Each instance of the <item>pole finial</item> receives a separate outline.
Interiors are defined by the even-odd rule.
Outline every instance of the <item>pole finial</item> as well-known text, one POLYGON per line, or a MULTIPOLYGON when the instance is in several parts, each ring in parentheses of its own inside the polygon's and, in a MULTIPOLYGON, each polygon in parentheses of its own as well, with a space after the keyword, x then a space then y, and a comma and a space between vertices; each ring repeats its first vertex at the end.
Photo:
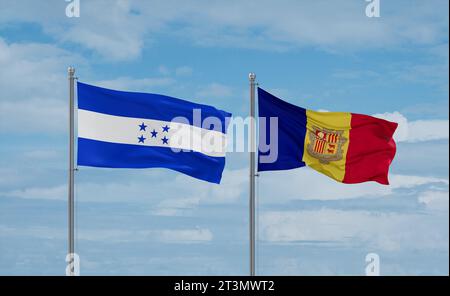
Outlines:
POLYGON ((255 81, 256 77, 256 74, 252 72, 250 72, 248 76, 250 81, 255 81))
POLYGON ((73 76, 75 72, 75 68, 71 66, 68 67, 68 72, 69 76, 73 76))

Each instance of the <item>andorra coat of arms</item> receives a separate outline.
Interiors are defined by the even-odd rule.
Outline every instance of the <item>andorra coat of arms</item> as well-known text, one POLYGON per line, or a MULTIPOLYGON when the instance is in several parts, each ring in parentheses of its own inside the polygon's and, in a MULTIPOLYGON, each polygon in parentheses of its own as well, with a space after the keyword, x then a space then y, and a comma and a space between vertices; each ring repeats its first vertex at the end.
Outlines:
POLYGON ((343 157, 343 146, 347 140, 344 136, 344 130, 334 130, 313 126, 311 131, 308 128, 309 143, 307 146, 307 150, 309 154, 315 158, 319 159, 320 163, 327 164, 333 161, 340 161, 343 157))

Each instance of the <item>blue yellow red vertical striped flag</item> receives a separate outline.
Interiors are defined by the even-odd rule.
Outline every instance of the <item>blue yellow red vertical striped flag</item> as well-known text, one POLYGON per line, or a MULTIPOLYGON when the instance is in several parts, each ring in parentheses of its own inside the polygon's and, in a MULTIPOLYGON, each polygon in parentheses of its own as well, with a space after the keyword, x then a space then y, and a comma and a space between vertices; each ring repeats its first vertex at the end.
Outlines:
MULTIPOLYGON (((306 165, 340 182, 347 183, 359 183, 369 181, 375 181, 382 184, 389 184, 388 177, 389 168, 396 152, 396 146, 393 136, 398 124, 370 116, 346 112, 318 112, 302 108, 286 102, 259 88, 258 93, 259 116, 267 118, 278 117, 278 158, 272 162, 262 162, 260 156, 270 154, 271 151, 259 152, 258 171, 268 171, 292 169, 306 165)), ((266 139, 270 139, 270 130, 260 126, 260 130, 266 130, 266 139)))

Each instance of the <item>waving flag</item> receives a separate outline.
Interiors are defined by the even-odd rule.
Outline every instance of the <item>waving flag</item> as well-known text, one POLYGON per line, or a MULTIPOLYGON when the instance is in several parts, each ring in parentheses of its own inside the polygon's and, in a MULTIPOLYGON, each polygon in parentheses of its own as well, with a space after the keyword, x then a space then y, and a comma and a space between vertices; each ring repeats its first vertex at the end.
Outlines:
POLYGON ((119 91, 102 88, 78 82, 77 86, 78 96, 78 152, 77 163, 81 166, 116 168, 168 168, 208 182, 220 183, 225 161, 227 119, 231 114, 206 105, 202 105, 162 95, 119 91))
MULTIPOLYGON (((388 184, 388 170, 396 152, 396 147, 393 136, 398 124, 384 120, 365 115, 343 112, 318 112, 305 109, 288 103, 259 88, 258 89, 259 116, 267 118, 278 117, 278 156, 275 161, 266 163, 261 161, 261 156, 268 155, 272 151, 259 152, 258 171, 287 170, 307 165, 316 170, 340 182, 347 183, 359 183, 369 181, 375 181, 382 184, 388 184)), ((266 130, 265 139, 270 139, 270 129, 260 126, 260 131, 266 130)), ((265 144, 260 142, 260 147, 265 144)))

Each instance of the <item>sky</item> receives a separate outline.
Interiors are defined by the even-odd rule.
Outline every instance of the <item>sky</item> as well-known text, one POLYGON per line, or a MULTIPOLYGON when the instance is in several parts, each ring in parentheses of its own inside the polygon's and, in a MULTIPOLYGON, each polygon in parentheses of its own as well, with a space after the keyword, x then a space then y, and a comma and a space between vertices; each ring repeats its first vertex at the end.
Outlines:
MULTIPOLYGON (((308 168, 262 173, 257 181, 257 240, 256 273, 262 275, 365 275, 367 253, 379 254, 381 275, 449 275, 449 89, 448 0, 380 0, 380 17, 367 17, 365 0, 334 1, 262 0, 234 1, 171 1, 80 0, 80 17, 66 17, 66 1, 0 0, 0 275, 65 275, 67 238, 68 106, 67 66, 74 66, 79 81, 113 89, 159 93, 211 105, 243 117, 249 113, 248 72, 255 72, 259 86, 289 102, 309 109, 352 112, 373 115, 400 123, 396 133, 397 153, 390 170, 390 186, 368 183, 348 185, 338 183, 308 168)), ((248 153, 227 153, 222 183, 215 185, 164 169, 129 170, 79 167, 76 173, 76 251, 80 257, 81 275, 245 275, 249 274, 248 217, 248 153)))

